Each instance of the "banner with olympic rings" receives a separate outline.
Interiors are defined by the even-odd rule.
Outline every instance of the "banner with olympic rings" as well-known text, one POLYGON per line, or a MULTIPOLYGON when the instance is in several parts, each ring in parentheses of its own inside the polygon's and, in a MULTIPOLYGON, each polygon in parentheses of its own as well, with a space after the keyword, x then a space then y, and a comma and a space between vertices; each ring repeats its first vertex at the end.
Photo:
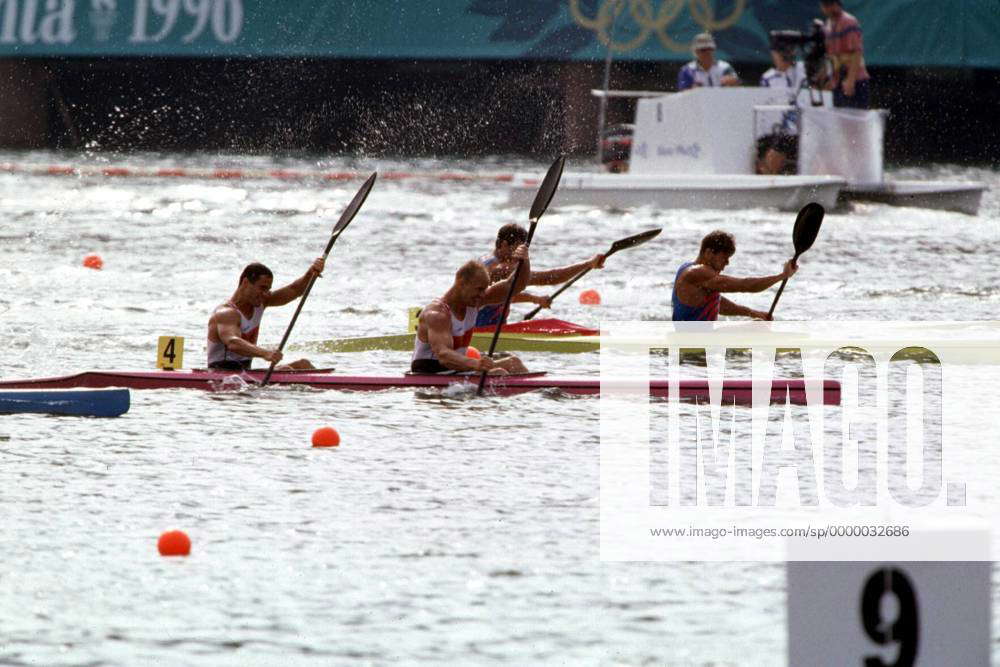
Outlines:
MULTIPOLYGON (((276 57, 445 60, 603 61, 609 50, 618 61, 690 61, 692 40, 699 32, 713 33, 719 57, 736 62, 769 62, 768 33, 772 30, 808 30, 811 20, 820 17, 819 0, 363 0, 0 0, 0 57, 276 57)), ((872 65, 1000 68, 1000 14, 995 0, 844 0, 844 7, 862 22, 866 61, 872 65)))

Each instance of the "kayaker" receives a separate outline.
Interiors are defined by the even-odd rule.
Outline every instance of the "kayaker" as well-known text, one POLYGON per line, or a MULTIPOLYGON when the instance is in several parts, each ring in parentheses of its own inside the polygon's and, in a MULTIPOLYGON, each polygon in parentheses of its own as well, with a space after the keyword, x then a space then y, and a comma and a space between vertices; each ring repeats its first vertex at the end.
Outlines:
MULTIPOLYGON (((270 363, 282 361, 282 351, 258 347, 257 342, 261 320, 265 308, 288 304, 303 294, 312 276, 320 277, 326 263, 322 257, 316 259, 302 277, 287 285, 272 292, 273 272, 262 263, 252 263, 246 266, 240 276, 237 289, 227 302, 215 308, 209 320, 207 339, 207 364, 210 369, 227 370, 248 370, 254 357, 260 358, 270 363)), ((308 359, 301 359, 276 367, 275 370, 303 369, 315 368, 308 359)))
POLYGON ((797 272, 797 265, 791 260, 786 262, 781 273, 764 277, 738 278, 722 274, 736 250, 734 237, 727 232, 716 230, 706 235, 702 240, 699 254, 695 260, 682 263, 677 272, 672 295, 673 321, 715 321, 721 315, 741 316, 765 320, 772 319, 767 313, 739 305, 722 296, 722 293, 740 292, 751 293, 761 292, 797 272))
MULTIPOLYGON (((490 278, 494 281, 499 281, 512 274, 516 265, 513 255, 514 249, 527 241, 528 232, 522 225, 510 223, 501 227, 497 235, 493 253, 482 257, 480 261, 490 271, 490 278)), ((557 285, 567 281, 586 269, 603 268, 605 258, 604 254, 597 254, 588 260, 560 268, 543 271, 533 271, 529 277, 527 285, 557 285)), ((500 311, 503 305, 502 300, 499 305, 480 308, 476 326, 487 326, 494 325, 500 320, 500 311)), ((521 292, 514 297, 513 301, 533 303, 548 309, 551 305, 550 297, 521 292)))
MULTIPOLYGON (((457 271, 452 285, 442 297, 434 300, 421 310, 410 368, 413 373, 476 372, 488 372, 492 374, 523 373, 527 370, 517 356, 508 356, 502 359, 491 359, 485 355, 478 359, 466 356, 480 309, 487 304, 504 304, 513 278, 512 274, 498 281, 492 281, 488 270, 480 261, 470 260, 457 271)), ((515 294, 524 289, 531 273, 528 246, 522 243, 512 253, 511 260, 524 260, 515 288, 515 294)))

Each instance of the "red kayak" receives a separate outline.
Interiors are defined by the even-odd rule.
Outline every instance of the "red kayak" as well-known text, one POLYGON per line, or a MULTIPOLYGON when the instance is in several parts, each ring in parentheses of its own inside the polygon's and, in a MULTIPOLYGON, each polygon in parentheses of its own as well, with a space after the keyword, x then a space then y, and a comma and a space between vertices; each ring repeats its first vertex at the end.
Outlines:
MULTIPOLYGON (((124 387, 134 389, 197 389, 214 391, 231 389, 259 382, 265 370, 238 373, 200 370, 184 371, 90 371, 72 375, 44 378, 0 381, 0 388, 17 389, 50 389, 124 387)), ((459 383, 465 383, 475 387, 479 375, 430 375, 356 376, 301 372, 275 373, 271 376, 270 385, 298 385, 330 390, 367 391, 404 388, 440 388, 459 383)), ((494 395, 511 395, 546 389, 557 389, 573 395, 599 395, 602 381, 599 377, 559 377, 538 373, 513 376, 489 376, 485 387, 494 395)), ((784 403, 787 398, 792 404, 806 404, 805 381, 798 379, 774 379, 769 387, 772 402, 784 403)), ((722 401, 750 404, 755 383, 750 380, 723 380, 722 401)), ((679 381, 680 398, 690 400, 709 400, 708 380, 679 381)), ((822 400, 825 405, 840 405, 840 382, 825 379, 822 383, 822 400)), ((650 383, 650 394, 655 397, 668 398, 669 382, 665 379, 653 379, 650 383)), ((606 385, 617 383, 605 380, 606 385)))

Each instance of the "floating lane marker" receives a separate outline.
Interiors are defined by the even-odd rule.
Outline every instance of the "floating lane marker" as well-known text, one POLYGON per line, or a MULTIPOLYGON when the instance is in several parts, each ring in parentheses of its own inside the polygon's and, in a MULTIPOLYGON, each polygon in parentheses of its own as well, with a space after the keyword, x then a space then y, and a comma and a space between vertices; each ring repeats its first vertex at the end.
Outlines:
POLYGON ((332 427, 327 426, 317 429, 312 436, 312 447, 337 447, 340 443, 340 437, 338 432, 332 427))
POLYGON ((157 546, 161 556, 189 556, 191 549, 191 540, 183 531, 177 530, 164 532, 159 538, 157 546))
MULTIPOLYGON (((220 180, 343 181, 362 180, 368 176, 368 172, 274 169, 204 168, 159 167, 155 168, 117 166, 86 166, 0 163, 0 172, 36 175, 117 178, 179 178, 197 180, 220 180)), ((487 173, 440 171, 397 171, 386 173, 379 178, 398 181, 405 180, 456 182, 492 182, 505 183, 514 181, 513 173, 487 173)))

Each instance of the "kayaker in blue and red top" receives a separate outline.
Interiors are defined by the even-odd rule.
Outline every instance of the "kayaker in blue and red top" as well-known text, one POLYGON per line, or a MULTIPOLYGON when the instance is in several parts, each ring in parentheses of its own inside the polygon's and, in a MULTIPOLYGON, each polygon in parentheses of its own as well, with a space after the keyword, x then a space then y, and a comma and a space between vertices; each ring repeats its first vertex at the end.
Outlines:
MULTIPOLYGON (((249 370, 252 358, 257 357, 269 362, 282 361, 282 351, 263 348, 257 345, 260 323, 265 308, 284 305, 301 296, 313 275, 321 276, 326 261, 321 257, 316 259, 303 276, 288 285, 272 291, 273 273, 267 266, 255 262, 246 266, 240 276, 238 286, 229 301, 215 308, 208 323, 207 344, 207 364, 210 369, 227 370, 249 370)), ((315 368, 308 359, 301 359, 275 368, 278 370, 315 368)))
MULTIPOLYGON (((491 279, 495 281, 502 280, 512 274, 516 266, 516 261, 513 257, 514 249, 527 241, 528 232, 524 227, 515 223, 510 223, 501 227, 497 235, 493 253, 482 257, 479 261, 489 270, 491 279)), ((605 258, 603 254, 597 254, 588 260, 560 268, 543 271, 531 271, 527 285, 557 285, 567 281, 586 269, 603 268, 605 258)), ((480 307, 476 327, 496 325, 500 318, 502 302, 498 305, 480 307)), ((513 302, 522 302, 533 303, 548 309, 551 305, 551 298, 522 291, 514 297, 513 302)))
POLYGON ((797 265, 791 260, 786 262, 781 273, 769 276, 750 278, 738 278, 721 274, 736 250, 735 241, 732 235, 724 231, 716 230, 705 236, 702 241, 698 257, 681 265, 677 272, 672 294, 673 321, 715 321, 721 315, 741 316, 765 320, 771 319, 767 313, 738 305, 724 297, 722 293, 738 292, 751 293, 761 292, 797 272, 797 265))
MULTIPOLYGON (((485 266, 480 261, 470 260, 457 271, 454 282, 443 296, 434 300, 421 310, 411 363, 411 372, 431 374, 459 371, 488 372, 492 374, 522 373, 527 371, 522 363, 515 355, 500 359, 491 359, 484 354, 478 359, 466 356, 480 308, 487 304, 503 304, 509 292, 513 275, 493 283, 485 266)), ((527 245, 520 244, 511 257, 523 260, 523 268, 518 277, 515 294, 524 289, 531 271, 527 245)))

